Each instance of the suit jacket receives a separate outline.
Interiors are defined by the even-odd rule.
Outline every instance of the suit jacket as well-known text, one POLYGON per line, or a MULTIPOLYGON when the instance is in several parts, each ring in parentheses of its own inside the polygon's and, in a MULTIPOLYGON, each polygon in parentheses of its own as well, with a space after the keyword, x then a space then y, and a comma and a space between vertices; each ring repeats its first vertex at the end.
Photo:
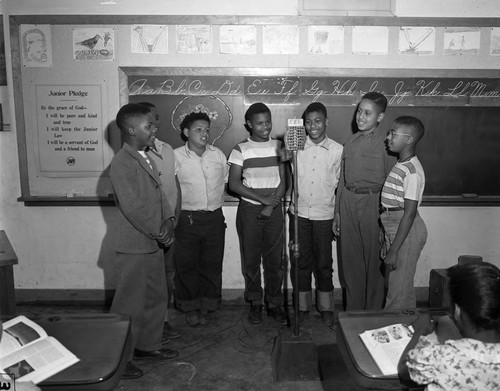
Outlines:
POLYGON ((150 253, 156 251, 160 248, 155 238, 160 235, 161 226, 165 220, 174 215, 164 195, 160 178, 154 162, 151 160, 152 169, 139 152, 126 143, 113 159, 110 165, 110 177, 119 213, 116 221, 114 247, 116 251, 124 253, 150 253))

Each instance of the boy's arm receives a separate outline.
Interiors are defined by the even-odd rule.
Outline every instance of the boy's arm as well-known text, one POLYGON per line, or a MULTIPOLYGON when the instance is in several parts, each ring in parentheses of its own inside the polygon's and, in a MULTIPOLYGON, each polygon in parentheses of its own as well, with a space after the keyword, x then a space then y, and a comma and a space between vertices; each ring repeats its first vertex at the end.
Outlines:
MULTIPOLYGON (((242 166, 235 164, 231 164, 229 171, 229 180, 228 182, 230 190, 241 196, 257 201, 264 205, 269 205, 274 207, 278 205, 282 198, 275 195, 269 196, 265 196, 245 186, 242 181, 242 166)), ((281 186, 281 180, 280 183, 281 186)))
MULTIPOLYGON (((287 189, 287 172, 285 164, 281 163, 279 166, 280 183, 273 194, 273 196, 278 197, 280 201, 283 197, 287 189)), ((273 211, 280 203, 276 205, 267 205, 261 210, 261 215, 265 217, 270 217, 273 211)))
POLYGON ((161 209, 161 199, 156 205, 152 204, 153 198, 145 199, 139 190, 138 185, 137 168, 131 164, 123 164, 122 166, 116 167, 112 167, 110 171, 110 179, 119 205, 119 209, 127 219, 136 229, 152 239, 157 239, 160 235, 161 226, 157 226, 155 222, 158 221, 157 215, 161 209))
POLYGON ((396 264, 397 258, 397 254, 408 234, 411 228, 417 213, 418 201, 404 198, 404 213, 401 219, 395 236, 384 260, 384 262, 388 270, 389 271, 394 270, 399 266, 396 264))
POLYGON ((175 179, 177 191, 177 201, 175 209, 175 224, 176 226, 178 222, 180 217, 181 212, 182 200, 182 194, 180 184, 177 176, 176 174, 175 179))
POLYGON ((340 170, 338 183, 337 188, 337 193, 335 199, 334 213, 333 228, 333 232, 336 238, 340 236, 340 214, 339 210, 340 208, 340 204, 339 200, 341 199, 342 193, 344 190, 345 179, 344 166, 344 161, 345 163, 344 157, 345 149, 342 154, 339 166, 340 166, 340 170))
POLYGON ((279 166, 280 183, 276 189, 274 195, 280 199, 283 197, 286 191, 287 185, 287 172, 286 167, 284 163, 280 163, 279 166))

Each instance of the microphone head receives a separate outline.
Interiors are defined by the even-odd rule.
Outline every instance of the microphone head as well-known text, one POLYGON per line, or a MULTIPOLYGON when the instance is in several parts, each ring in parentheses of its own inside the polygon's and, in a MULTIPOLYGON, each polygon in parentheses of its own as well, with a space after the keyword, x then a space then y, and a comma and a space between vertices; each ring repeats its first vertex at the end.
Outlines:
POLYGON ((306 139, 306 134, 302 119, 288 119, 287 131, 285 135, 285 149, 292 151, 304 150, 305 143, 306 139))

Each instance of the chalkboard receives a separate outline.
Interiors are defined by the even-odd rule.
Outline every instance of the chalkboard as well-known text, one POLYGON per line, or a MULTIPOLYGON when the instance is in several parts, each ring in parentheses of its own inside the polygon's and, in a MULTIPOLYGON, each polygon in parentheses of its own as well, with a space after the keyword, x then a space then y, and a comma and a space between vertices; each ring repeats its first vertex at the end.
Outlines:
POLYGON ((387 96, 389 103, 385 118, 380 127, 389 130, 393 119, 401 115, 411 115, 420 119, 427 130, 417 151, 426 173, 426 187, 423 200, 428 204, 494 204, 500 200, 500 133, 498 129, 500 122, 500 80, 488 72, 469 73, 463 77, 458 72, 428 71, 422 75, 413 76, 411 71, 388 77, 384 70, 379 78, 373 68, 367 77, 356 70, 351 77, 348 70, 337 76, 318 69, 289 71, 285 74, 267 70, 266 74, 255 75, 240 69, 233 69, 122 68, 122 102, 152 102, 160 111, 161 128, 158 137, 175 147, 183 144, 178 126, 182 117, 190 111, 205 111, 213 117, 211 131, 212 143, 229 155, 234 145, 248 136, 244 126, 244 114, 249 105, 258 101, 268 104, 272 112, 274 137, 282 137, 286 129, 287 119, 300 117, 306 106, 313 101, 320 101, 327 107, 329 119, 328 133, 331 138, 343 144, 354 131, 353 118, 356 106, 363 94, 369 91, 379 91, 387 96))

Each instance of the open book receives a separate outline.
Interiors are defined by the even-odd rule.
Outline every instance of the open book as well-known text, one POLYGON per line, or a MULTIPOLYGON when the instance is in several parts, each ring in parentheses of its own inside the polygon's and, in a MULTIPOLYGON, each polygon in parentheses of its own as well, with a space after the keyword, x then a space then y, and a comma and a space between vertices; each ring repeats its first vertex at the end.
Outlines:
POLYGON ((0 343, 0 372, 7 373, 17 381, 31 381, 36 384, 44 380, 70 366, 78 362, 78 358, 54 338, 47 335, 43 328, 38 325, 24 316, 19 316, 3 324, 3 330, 0 343))
POLYGON ((360 334, 361 339, 377 365, 384 375, 398 375, 397 366, 403 352, 410 341, 414 331, 412 326, 399 323, 372 330, 368 330, 360 334))

